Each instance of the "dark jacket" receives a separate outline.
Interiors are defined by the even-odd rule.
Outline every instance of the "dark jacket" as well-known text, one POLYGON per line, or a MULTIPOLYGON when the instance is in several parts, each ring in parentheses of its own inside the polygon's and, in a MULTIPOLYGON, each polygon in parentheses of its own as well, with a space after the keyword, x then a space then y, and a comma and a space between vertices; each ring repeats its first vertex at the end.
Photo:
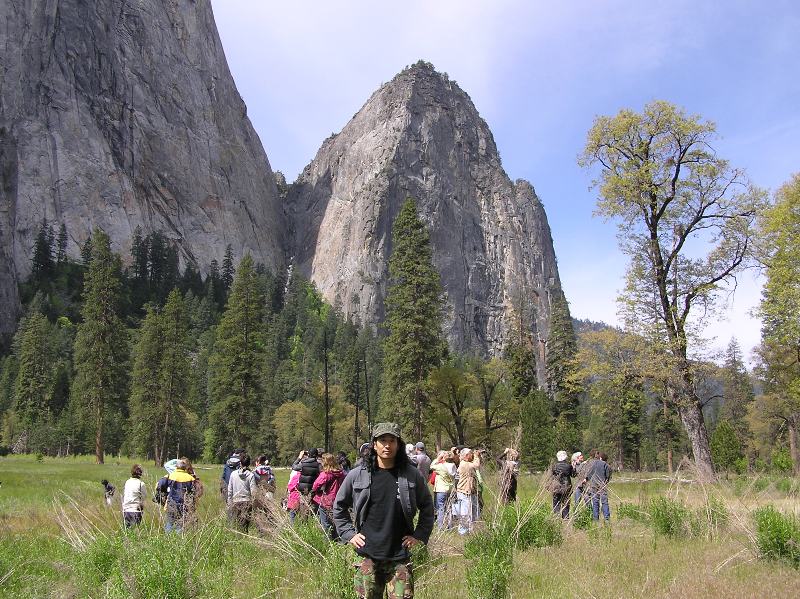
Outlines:
MULTIPOLYGON (((337 532, 343 541, 347 542, 361 530, 366 518, 370 495, 371 474, 365 466, 356 466, 349 472, 337 494, 333 506, 332 516, 337 532), (351 507, 353 512, 353 520, 351 520, 350 512, 351 507)), ((398 484, 402 509, 409 528, 414 530, 413 537, 427 544, 433 529, 434 519, 433 501, 427 483, 414 465, 408 464, 398 475, 398 484), (419 515, 416 528, 413 521, 418 511, 419 515)))
POLYGON ((595 492, 606 488, 611 478, 611 471, 609 465, 604 461, 598 458, 591 466, 587 474, 588 483, 587 484, 590 491, 595 492))
POLYGON ((314 482, 320 474, 320 465, 316 458, 307 457, 294 463, 292 467, 293 470, 300 471, 301 475, 297 486, 300 493, 306 495, 310 493, 312 486, 314 482))
POLYGON ((168 507, 171 506, 180 510, 184 508, 186 497, 195 492, 195 477, 181 469, 175 469, 167 478, 165 483, 167 487, 167 501, 168 507))
POLYGON ((560 491, 566 493, 570 491, 572 486, 571 480, 576 474, 575 470, 569 462, 563 461, 558 461, 553 467, 551 473, 559 482, 563 491, 560 491))

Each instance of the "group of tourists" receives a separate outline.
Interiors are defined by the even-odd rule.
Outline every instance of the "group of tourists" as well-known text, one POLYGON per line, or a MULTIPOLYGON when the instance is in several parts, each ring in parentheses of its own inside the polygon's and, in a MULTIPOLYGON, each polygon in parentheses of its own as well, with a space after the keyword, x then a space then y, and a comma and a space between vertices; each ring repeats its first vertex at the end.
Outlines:
MULTIPOLYGON (((359 557, 354 584, 359 597, 380 597, 386 587, 392 597, 413 597, 411 550, 418 543, 427 543, 434 527, 470 535, 483 510, 484 480, 480 470, 487 460, 486 451, 457 446, 429 455, 423 442, 404 445, 399 424, 386 422, 374 426, 369 441, 360 447, 358 460, 352 466, 344 453, 327 453, 316 447, 301 451, 292 465, 286 496, 281 505, 293 523, 299 518, 315 517, 330 539, 351 544, 359 557)), ((220 480, 220 494, 225 503, 230 525, 246 533, 261 513, 269 520, 278 508, 275 499, 275 477, 266 456, 259 456, 251 469, 251 458, 242 450, 236 450, 226 460, 220 480)), ((567 519, 571 502, 591 504, 594 518, 609 517, 607 486, 611 476, 605 454, 592 450, 587 461, 579 451, 568 461, 566 451, 559 451, 550 473, 554 512, 567 519)), ((193 515, 203 488, 189 460, 184 457, 164 464, 167 474, 158 482, 153 499, 164 507, 166 531, 183 531, 193 515)), ((141 465, 135 464, 123 492, 123 518, 126 528, 140 524, 146 496, 141 465)), ((507 447, 497 459, 500 485, 499 500, 506 503, 516 501, 520 452, 507 447)))
POLYGON ((608 465, 606 454, 593 449, 589 453, 589 458, 585 459, 583 453, 579 451, 572 454, 569 463, 567 452, 562 450, 556 453, 557 462, 551 467, 549 489, 552 493, 553 507, 553 512, 566 520, 570 515, 570 503, 572 499, 577 510, 581 501, 592 510, 592 518, 598 521, 601 511, 605 521, 610 520, 610 510, 608 502, 608 485, 611 479, 611 471, 608 465), (573 491, 572 478, 576 479, 576 484, 573 491))

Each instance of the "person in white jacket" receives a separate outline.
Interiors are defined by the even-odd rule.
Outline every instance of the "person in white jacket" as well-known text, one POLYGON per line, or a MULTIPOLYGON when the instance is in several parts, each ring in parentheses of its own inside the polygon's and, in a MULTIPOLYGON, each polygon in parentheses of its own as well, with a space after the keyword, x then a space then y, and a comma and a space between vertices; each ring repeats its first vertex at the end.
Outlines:
POLYGON ((141 477, 143 472, 142 467, 138 464, 134 464, 131 469, 131 477, 126 481, 123 492, 122 503, 123 520, 125 528, 130 528, 139 525, 142 520, 146 495, 146 489, 141 477))
POLYGON ((253 518, 253 504, 257 490, 257 484, 255 475, 249 468, 251 461, 249 455, 243 454, 240 457, 240 468, 231 473, 228 484, 227 499, 228 518, 230 523, 244 532, 248 530, 253 518))

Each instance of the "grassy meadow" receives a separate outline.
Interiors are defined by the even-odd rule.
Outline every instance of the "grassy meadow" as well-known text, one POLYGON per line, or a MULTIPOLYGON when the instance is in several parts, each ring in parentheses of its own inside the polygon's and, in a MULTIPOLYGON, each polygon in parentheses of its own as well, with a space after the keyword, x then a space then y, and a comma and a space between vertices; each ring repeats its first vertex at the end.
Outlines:
MULTIPOLYGON (((549 496, 541 490, 540 476, 521 475, 519 507, 498 511, 493 492, 496 476, 486 475, 485 522, 470 542, 450 532, 435 532, 430 544, 416 555, 416 596, 425 598, 494 597, 795 597, 800 590, 800 524, 779 514, 800 516, 800 481, 778 476, 736 477, 705 486, 661 476, 622 474, 613 479, 609 493, 612 515, 610 525, 593 525, 586 513, 575 514, 573 523, 563 524, 547 515, 549 496), (782 543, 774 555, 754 523, 758 512, 775 525, 770 534, 782 543), (762 512, 769 504, 778 512, 762 512)), ((91 463, 91 458, 42 458, 16 456, 0 458, 0 597, 150 597, 154 598, 217 597, 352 597, 351 573, 354 556, 349 547, 328 544, 314 523, 291 528, 283 513, 276 514, 271 534, 247 536, 227 529, 217 485, 222 466, 195 465, 206 490, 198 505, 198 523, 184 535, 163 535, 159 505, 149 503, 141 528, 128 533, 121 528, 119 497, 132 461, 111 459, 103 466, 91 463), (119 489, 112 508, 105 505, 100 479, 107 478, 119 489)), ((150 492, 164 470, 145 464, 144 481, 150 492)), ((285 489, 288 471, 277 470, 279 489, 285 489)))

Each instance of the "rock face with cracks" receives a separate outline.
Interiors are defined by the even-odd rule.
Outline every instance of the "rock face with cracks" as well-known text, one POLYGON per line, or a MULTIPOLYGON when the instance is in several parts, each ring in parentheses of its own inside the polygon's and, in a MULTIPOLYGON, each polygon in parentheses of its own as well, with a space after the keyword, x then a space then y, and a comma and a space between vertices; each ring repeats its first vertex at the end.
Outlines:
POLYGON ((208 0, 40 0, 29 2, 0 2, 0 208, 0 334, 13 331, 18 311, 17 282, 29 274, 32 245, 42 219, 68 227, 68 253, 74 257, 94 227, 101 227, 110 235, 115 250, 127 256, 133 231, 138 224, 144 232, 161 231, 177 245, 183 263, 194 262, 204 269, 215 258, 220 261, 229 243, 238 259, 246 252, 272 268, 283 268, 286 248, 285 223, 272 170, 229 71, 208 0))
POLYGON ((561 292, 555 255, 545 211, 532 186, 524 180, 512 182, 504 171, 491 133, 467 94, 427 63, 419 62, 377 90, 340 133, 329 138, 289 190, 287 208, 293 224, 294 261, 301 272, 315 282, 325 297, 365 323, 380 323, 384 317, 392 223, 405 199, 413 196, 431 235, 435 265, 441 274, 447 305, 445 330, 450 345, 457 350, 485 355, 498 353, 520 324, 533 329, 542 359, 548 336, 551 294, 561 292))
POLYGON ((540 381, 549 329, 551 297, 562 290, 545 210, 528 181, 511 181, 503 169, 491 133, 466 93, 427 63, 417 63, 377 90, 341 132, 327 140, 293 185, 277 181, 229 72, 208 0, 41 0, 0 3, 0 252, 0 335, 12 333, 19 315, 18 282, 29 274, 34 239, 42 219, 69 230, 68 253, 74 257, 94 227, 101 227, 110 235, 115 250, 127 257, 134 228, 161 232, 177 246, 182 264, 193 263, 203 270, 231 244, 236 260, 247 253, 277 272, 290 263, 317 284, 325 298, 362 323, 379 326, 384 317, 393 221, 406 197, 414 197, 430 232, 434 255, 446 295, 445 334, 455 351, 496 355, 521 326, 532 331, 538 345, 540 381))

